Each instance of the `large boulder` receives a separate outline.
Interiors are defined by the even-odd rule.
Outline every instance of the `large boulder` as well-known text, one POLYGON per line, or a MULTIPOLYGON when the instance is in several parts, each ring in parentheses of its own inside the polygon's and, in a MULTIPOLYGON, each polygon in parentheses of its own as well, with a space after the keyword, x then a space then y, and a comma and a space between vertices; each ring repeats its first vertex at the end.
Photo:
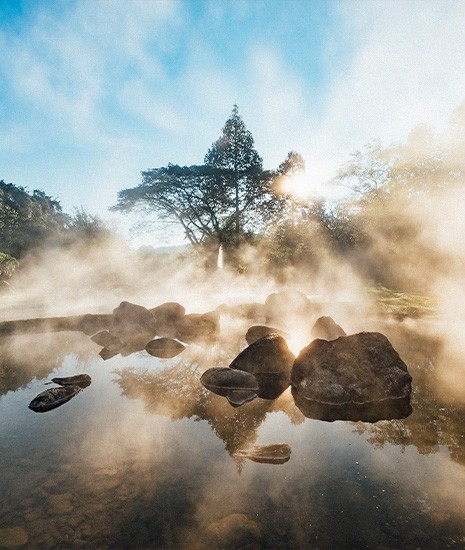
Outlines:
POLYGON ((185 315, 185 308, 180 304, 176 302, 166 302, 154 308, 149 309, 150 313, 152 314, 155 332, 159 336, 169 338, 174 338, 176 334, 177 325, 185 315))
POLYGON ((258 396, 265 399, 275 399, 289 386, 290 380, 290 373, 295 357, 289 349, 283 337, 277 334, 270 334, 254 342, 241 352, 230 364, 230 368, 240 370, 254 375, 259 384, 258 396))
POLYGON ((305 416, 329 421, 344 420, 375 422, 382 419, 404 418, 412 412, 410 401, 412 379, 405 364, 385 336, 375 332, 363 332, 331 341, 316 339, 301 351, 294 363, 291 377, 292 391, 296 404, 305 416))
POLYGON ((220 331, 219 313, 215 311, 202 314, 189 314, 184 316, 177 325, 176 330, 175 338, 183 342, 190 343, 195 343, 207 345, 211 345, 215 343, 220 331))
POLYGON ((150 311, 145 307, 125 301, 123 301, 118 307, 113 310, 113 321, 109 331, 111 335, 117 337, 125 344, 124 349, 120 351, 122 355, 128 355, 136 351, 144 350, 145 346, 156 334, 154 323, 154 319, 150 311))
POLYGON ((267 324, 276 324, 285 328, 291 330, 304 319, 308 320, 313 314, 315 309, 310 301, 305 294, 300 291, 291 289, 271 294, 266 298, 265 305, 265 315, 267 324))
POLYGON ((318 318, 313 327, 311 331, 312 337, 327 340, 334 340, 342 336, 346 336, 345 332, 331 317, 327 316, 323 316, 318 318))

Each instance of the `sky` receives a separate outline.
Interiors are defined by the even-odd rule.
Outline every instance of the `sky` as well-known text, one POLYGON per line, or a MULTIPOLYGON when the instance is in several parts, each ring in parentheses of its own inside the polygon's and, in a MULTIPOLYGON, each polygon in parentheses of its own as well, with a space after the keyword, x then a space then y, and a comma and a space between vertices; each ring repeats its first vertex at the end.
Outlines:
MULTIPOLYGON (((208 149, 218 137, 235 103, 254 140, 266 168, 276 168, 291 150, 299 151, 306 161, 308 179, 319 194, 331 193, 325 184, 352 153, 376 137, 385 145, 405 141, 410 131, 421 122, 439 129, 465 97, 465 0, 349 0, 329 1, 307 0, 0 0, 0 179, 31 190, 40 189, 58 200, 67 214, 79 207, 108 221, 125 234, 137 217, 111 213, 107 209, 116 203, 118 191, 141 183, 140 171, 169 164, 201 164, 208 149)), ((133 238, 133 244, 169 245, 179 238, 155 232, 133 238)))

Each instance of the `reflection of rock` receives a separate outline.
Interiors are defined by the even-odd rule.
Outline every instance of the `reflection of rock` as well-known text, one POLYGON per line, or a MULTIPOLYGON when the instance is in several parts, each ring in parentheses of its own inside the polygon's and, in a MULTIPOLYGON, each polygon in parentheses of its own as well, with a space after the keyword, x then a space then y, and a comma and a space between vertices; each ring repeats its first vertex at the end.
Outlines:
POLYGON ((167 302, 149 310, 153 317, 155 331, 158 336, 172 338, 176 335, 176 327, 177 325, 185 315, 185 308, 180 304, 176 302, 167 302))
POLYGON ((56 388, 51 388, 41 393, 33 399, 29 405, 29 408, 35 412, 47 412, 60 406, 67 402, 83 390, 81 387, 74 385, 69 385, 67 386, 63 386, 56 388))
POLYGON ((162 337, 163 338, 157 338, 151 341, 145 346, 145 350, 151 355, 160 358, 172 358, 180 354, 185 348, 185 346, 176 340, 162 337))
POLYGON ((244 514, 240 513, 234 513, 210 523, 206 528, 206 533, 210 548, 252 548, 256 546, 249 546, 258 542, 260 535, 260 529, 257 523, 244 514))
POLYGON ((403 418, 409 415, 412 411, 410 404, 411 378, 406 366, 385 336, 379 333, 369 332, 361 333, 331 341, 315 340, 301 351, 294 364, 291 377, 292 391, 296 404, 307 417, 316 418, 329 421, 340 420, 359 420, 373 422, 384 419, 403 418))
POLYGON ((124 344, 119 338, 112 334, 108 331, 101 331, 91 337, 91 340, 97 344, 115 352, 119 353, 122 348, 123 350, 124 344))
POLYGON ((286 444, 272 444, 270 445, 254 446, 250 448, 241 449, 235 453, 234 457, 248 459, 255 462, 273 464, 282 464, 286 462, 290 459, 291 451, 291 447, 286 444))
POLYGON ((256 378, 251 374, 247 372, 225 368, 211 368, 204 372, 200 379, 201 383, 209 390, 219 395, 227 397, 232 406, 239 406, 254 399, 257 395, 259 388, 256 378))
POLYGON ((313 327, 311 332, 313 337, 326 340, 334 340, 342 336, 346 336, 345 332, 331 317, 327 316, 323 316, 318 318, 313 327))
POLYGON ((290 382, 290 374, 292 365, 294 361, 294 355, 290 352, 284 339, 280 336, 276 334, 270 334, 256 341, 250 345, 237 356, 230 365, 230 369, 236 369, 250 373, 254 375, 258 382, 259 386, 258 396, 267 399, 275 399, 287 388, 290 382))
POLYGON ((176 331, 176 338, 187 343, 195 343, 211 345, 216 341, 220 329, 218 312, 211 312, 203 314, 193 314, 185 315, 178 323, 176 331))
POLYGON ((22 527, 16 526, 17 527, 3 528, 0 529, 0 548, 8 549, 13 548, 18 548, 23 546, 27 544, 29 540, 28 534, 26 532, 22 527))
POLYGON ((111 350, 107 348, 102 348, 102 349, 99 353, 100 357, 104 360, 107 360, 117 355, 118 355, 119 352, 117 351, 111 350))
POLYGON ((278 334, 284 338, 288 338, 289 334, 276 328, 263 325, 254 325, 248 329, 245 338, 249 345, 258 340, 268 335, 273 334, 278 334))
POLYGON ((82 388, 88 387, 91 383, 91 377, 86 374, 80 374, 80 375, 58 378, 52 378, 51 382, 64 386, 74 385, 78 386, 82 388))

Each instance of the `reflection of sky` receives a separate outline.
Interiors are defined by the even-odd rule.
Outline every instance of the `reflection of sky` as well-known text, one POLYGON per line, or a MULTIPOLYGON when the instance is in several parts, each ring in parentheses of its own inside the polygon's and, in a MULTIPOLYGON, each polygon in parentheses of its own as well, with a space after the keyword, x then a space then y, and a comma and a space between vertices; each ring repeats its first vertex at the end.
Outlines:
MULTIPOLYGON (((247 460, 239 467, 225 449, 225 444, 206 421, 196 421, 195 416, 174 421, 169 417, 170 391, 156 397, 165 402, 164 416, 148 413, 145 399, 124 397, 115 368, 122 372, 132 366, 155 379, 162 363, 138 353, 125 358, 116 357, 106 362, 88 356, 99 349, 82 337, 82 346, 77 355, 67 354, 53 377, 87 372, 93 383, 61 408, 39 415, 26 408, 31 399, 43 390, 46 379, 32 379, 26 387, 0 397, 0 445, 3 467, 0 491, 4 497, 0 510, 0 528, 22 525, 32 543, 47 537, 51 548, 66 531, 77 546, 143 547, 153 545, 201 548, 215 545, 219 537, 233 546, 245 542, 258 542, 265 547, 349 546, 430 547, 431 536, 442 540, 465 535, 463 516, 465 468, 451 461, 444 447, 434 454, 420 455, 414 446, 403 447, 388 443, 381 447, 369 443, 369 433, 356 433, 357 423, 337 422, 329 423, 305 419, 294 411, 289 390, 271 404, 256 432, 256 444, 287 443, 292 449, 291 459, 283 465, 258 464, 247 460)), ((229 415, 218 403, 224 398, 213 396, 206 414, 216 414, 216 424, 241 418, 258 400, 229 415)), ((197 380, 188 380, 189 391, 197 391, 197 380)), ((67 335, 54 335, 59 349, 67 335)))

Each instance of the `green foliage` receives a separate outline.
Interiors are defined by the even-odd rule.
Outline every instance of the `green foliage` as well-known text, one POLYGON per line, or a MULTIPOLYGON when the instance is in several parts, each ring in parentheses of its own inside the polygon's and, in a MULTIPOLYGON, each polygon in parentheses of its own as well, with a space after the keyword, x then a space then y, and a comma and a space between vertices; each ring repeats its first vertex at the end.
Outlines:
POLYGON ((4 282, 11 277, 19 262, 13 257, 7 254, 0 252, 0 282, 4 282))
POLYGON ((0 243, 1 251, 14 257, 21 258, 30 249, 40 245, 53 234, 61 231, 64 227, 68 217, 63 214, 59 202, 46 195, 43 191, 34 190, 32 194, 28 193, 25 188, 16 186, 11 183, 6 183, 1 179, 0 184, 0 243))

